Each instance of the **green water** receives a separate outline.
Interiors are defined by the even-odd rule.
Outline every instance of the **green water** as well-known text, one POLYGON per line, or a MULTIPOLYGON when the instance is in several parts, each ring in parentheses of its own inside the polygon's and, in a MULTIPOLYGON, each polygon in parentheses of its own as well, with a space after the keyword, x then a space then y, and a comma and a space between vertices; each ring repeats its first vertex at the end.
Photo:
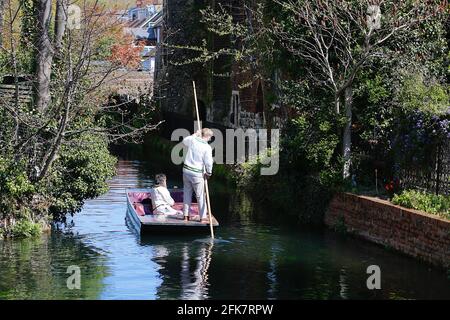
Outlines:
MULTIPOLYGON (((180 173, 172 169, 166 161, 119 161, 117 175, 110 183, 111 191, 100 198, 88 201, 81 212, 65 226, 37 239, 0 241, 0 299, 433 299, 450 299, 450 281, 447 273, 379 246, 324 230, 307 230, 292 226, 286 226, 261 220, 245 197, 239 197, 216 182, 211 181, 213 211, 221 223, 216 235, 221 241, 211 244, 206 236, 152 236, 140 237, 128 225, 126 218, 125 189, 134 187, 145 188, 152 184, 153 174, 162 171, 168 173, 171 185, 180 185, 180 173), (381 269, 381 290, 369 290, 366 285, 367 276, 366 270, 369 265, 378 265, 381 269), (68 266, 79 266, 81 273, 81 288, 72 290, 67 288, 68 266)), ((281 211, 273 215, 283 215, 281 211)))

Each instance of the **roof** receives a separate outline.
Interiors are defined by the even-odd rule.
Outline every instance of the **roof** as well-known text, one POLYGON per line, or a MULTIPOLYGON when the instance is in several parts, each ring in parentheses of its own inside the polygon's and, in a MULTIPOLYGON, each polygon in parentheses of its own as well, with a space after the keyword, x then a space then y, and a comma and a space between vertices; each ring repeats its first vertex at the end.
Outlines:
POLYGON ((139 39, 146 39, 149 37, 149 33, 148 30, 141 28, 125 28, 125 32, 132 35, 134 38, 139 39))
POLYGON ((151 27, 156 24, 156 23, 163 15, 163 11, 161 10, 159 11, 150 17, 146 19, 142 26, 143 27, 148 26, 146 27, 151 27))
POLYGON ((155 27, 156 26, 161 26, 163 21, 164 21, 164 15, 162 11, 160 11, 158 15, 156 17, 153 23, 155 27))
POLYGON ((148 19, 144 18, 143 19, 139 19, 135 20, 129 22, 127 26, 129 28, 143 28, 143 26, 145 22, 148 19))

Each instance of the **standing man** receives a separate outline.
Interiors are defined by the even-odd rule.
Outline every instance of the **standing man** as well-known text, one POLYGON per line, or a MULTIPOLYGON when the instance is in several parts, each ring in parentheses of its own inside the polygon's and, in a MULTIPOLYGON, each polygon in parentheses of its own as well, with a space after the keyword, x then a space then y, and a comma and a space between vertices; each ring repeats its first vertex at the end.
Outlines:
POLYGON ((192 200, 192 192, 195 192, 199 207, 200 221, 203 223, 208 223, 206 198, 205 195, 205 184, 204 179, 208 179, 212 174, 213 163, 212 152, 212 148, 208 143, 211 139, 213 135, 213 131, 209 128, 205 128, 183 139, 183 143, 188 149, 184 162, 183 169, 184 199, 183 199, 184 207, 183 205, 184 220, 189 222, 189 211, 192 200))

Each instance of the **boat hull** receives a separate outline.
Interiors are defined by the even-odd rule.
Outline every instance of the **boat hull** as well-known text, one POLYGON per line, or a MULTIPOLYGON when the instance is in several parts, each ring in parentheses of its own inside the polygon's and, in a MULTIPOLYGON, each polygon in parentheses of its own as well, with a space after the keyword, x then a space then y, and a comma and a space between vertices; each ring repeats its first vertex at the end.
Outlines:
MULTIPOLYGON (((210 233, 210 225, 202 223, 194 220, 198 220, 198 207, 196 203, 193 203, 191 209, 194 213, 191 217, 192 221, 185 222, 181 216, 155 215, 148 213, 149 209, 140 210, 140 215, 136 207, 143 207, 141 197, 145 200, 150 198, 150 190, 127 190, 127 219, 133 229, 140 233, 169 234, 167 233, 177 234, 210 233), (143 210, 145 213, 143 216, 143 210)), ((169 190, 176 202, 174 207, 179 209, 182 208, 182 202, 179 201, 182 199, 182 190, 169 190)), ((219 226, 218 221, 212 216, 214 229, 219 226)))

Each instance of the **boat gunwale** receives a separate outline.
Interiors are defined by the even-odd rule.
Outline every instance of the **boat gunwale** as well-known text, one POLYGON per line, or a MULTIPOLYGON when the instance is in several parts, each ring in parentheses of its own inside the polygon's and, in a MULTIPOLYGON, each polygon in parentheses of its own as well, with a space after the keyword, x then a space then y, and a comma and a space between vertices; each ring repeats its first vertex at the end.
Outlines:
MULTIPOLYGON (((127 206, 129 210, 131 210, 132 219, 133 219, 135 223, 139 224, 141 231, 145 227, 158 227, 165 228, 163 227, 171 228, 169 227, 192 228, 205 228, 209 227, 209 224, 202 223, 198 221, 191 221, 183 223, 177 222, 168 222, 167 220, 163 221, 143 221, 136 211, 130 198, 130 193, 137 192, 150 193, 149 188, 145 189, 126 189, 127 206)), ((212 214, 213 222, 213 227, 217 227, 220 225, 216 218, 212 214)), ((171 192, 175 190, 181 190, 177 188, 172 188, 168 190, 171 192)))

